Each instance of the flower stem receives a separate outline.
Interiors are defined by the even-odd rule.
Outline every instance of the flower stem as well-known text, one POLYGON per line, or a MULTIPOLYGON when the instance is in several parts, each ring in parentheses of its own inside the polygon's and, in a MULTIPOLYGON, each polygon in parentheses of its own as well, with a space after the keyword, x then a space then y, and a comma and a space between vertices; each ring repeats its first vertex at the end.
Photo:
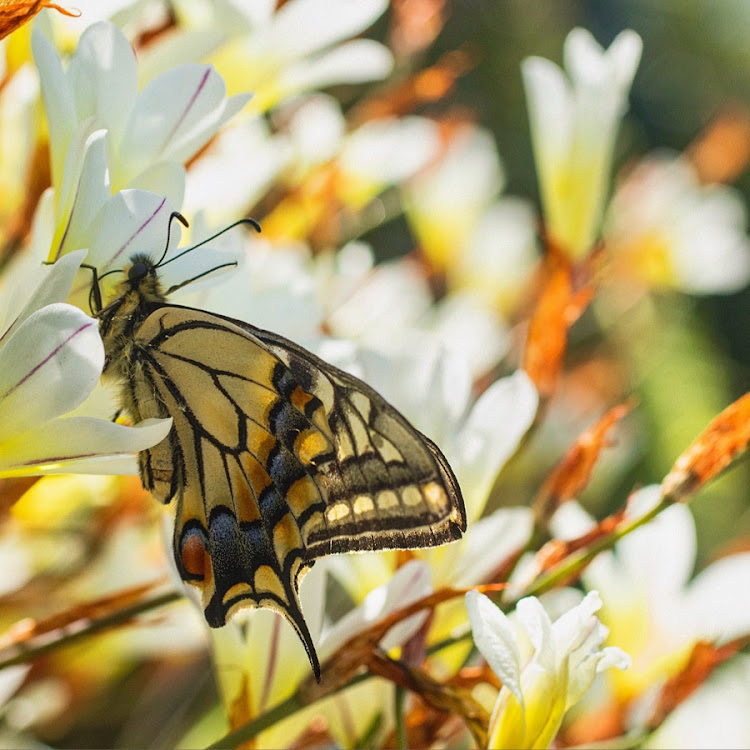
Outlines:
POLYGON ((406 691, 402 686, 396 684, 394 692, 394 699, 395 717, 397 741, 399 750, 407 750, 408 746, 406 733, 404 707, 405 707, 406 691))
POLYGON ((175 589, 140 601, 98 618, 71 623, 67 628, 40 635, 35 645, 15 644, 4 650, 6 656, 0 653, 0 670, 15 665, 28 662, 97 633, 128 623, 134 617, 145 612, 181 599, 185 595, 175 589))

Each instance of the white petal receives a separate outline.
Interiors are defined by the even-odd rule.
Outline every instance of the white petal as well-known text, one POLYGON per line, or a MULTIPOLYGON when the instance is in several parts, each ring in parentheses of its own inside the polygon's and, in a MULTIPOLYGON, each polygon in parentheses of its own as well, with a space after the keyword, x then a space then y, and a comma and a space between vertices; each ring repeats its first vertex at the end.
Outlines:
POLYGON ((550 166, 549 160, 560 160, 565 159, 572 141, 574 117, 572 95, 568 82, 560 68, 550 61, 540 57, 532 57, 524 60, 521 65, 522 74, 527 100, 532 137, 539 170, 543 176, 550 166))
POLYGON ((426 118, 411 116, 412 117, 390 118, 370 121, 356 130, 346 142, 339 159, 342 169, 385 186, 406 179, 424 166, 434 155, 439 145, 439 136, 436 124, 426 118))
POLYGON ((471 221, 467 224, 473 228, 474 224, 503 188, 505 176, 493 135, 487 130, 479 128, 468 128, 457 133, 450 141, 447 151, 438 164, 415 177, 410 190, 410 199, 420 211, 426 213, 434 220, 446 214, 452 218, 460 217, 463 227, 467 214, 471 221))
POLYGON ((90 459, 75 460, 64 464, 48 466, 44 468, 44 474, 78 474, 116 476, 137 476, 140 472, 137 454, 119 455, 103 456, 90 459))
POLYGON ((743 201, 735 190, 722 186, 712 186, 694 190, 692 194, 681 197, 679 224, 672 229, 675 236, 672 257, 677 281, 683 288, 694 293, 709 293, 737 291, 745 286, 750 278, 750 243, 746 234, 746 213, 743 201))
POLYGON ((171 206, 182 206, 185 194, 186 182, 185 168, 180 164, 170 161, 164 161, 150 166, 136 176, 123 190, 137 189, 166 197, 171 206))
POLYGON ((694 623, 694 631, 697 637, 723 642, 746 635, 750 632, 750 607, 739 605, 737 593, 750 591, 750 553, 741 553, 722 558, 713 563, 696 577, 689 586, 685 596, 686 609, 694 623))
MULTIPOLYGON (((29 317, 34 312, 49 304, 63 302, 67 297, 78 269, 86 254, 86 250, 80 250, 67 255, 51 265, 44 265, 39 267, 38 272, 42 280, 28 299, 26 303, 5 331, 0 332, 0 346, 8 339, 10 333, 29 317)), ((27 295, 28 290, 24 290, 27 295)))
POLYGON ((565 40, 563 52, 564 67, 574 81, 583 82, 600 77, 600 72, 604 65, 605 54, 603 49, 587 29, 577 27, 570 31, 565 40))
POLYGON ((692 515, 686 506, 677 504, 668 508, 646 524, 626 536, 616 544, 617 556, 628 576, 631 580, 640 582, 648 593, 649 600, 653 606, 663 606, 682 590, 692 573, 696 552, 696 539, 695 526, 692 515))
POLYGON ((534 649, 534 661, 547 672, 554 673, 556 669, 556 646, 550 619, 539 600, 535 597, 525 597, 518 602, 515 610, 519 621, 523 626, 534 649))
POLYGON ((311 635, 315 644, 319 643, 325 616, 326 599, 327 567, 330 557, 317 560, 315 564, 304 576, 300 585, 300 601, 302 610, 311 635))
POLYGON ((101 457, 134 453, 149 448, 164 439, 171 429, 172 419, 146 420, 131 428, 113 422, 87 417, 57 418, 41 427, 26 431, 12 441, 4 444, 0 466, 0 470, 16 470, 42 468, 38 473, 98 473, 97 464, 101 457))
MULTIPOLYGON (((162 196, 139 190, 124 190, 113 195, 97 217, 91 231, 91 240, 88 259, 101 273, 113 269, 121 269, 135 253, 144 253, 156 260, 162 255, 166 241, 168 220, 174 207, 162 196)), ((172 243, 179 241, 179 225, 175 221, 172 230, 172 243)))
MULTIPOLYGON (((225 120, 225 111, 227 107, 226 91, 223 79, 211 66, 188 64, 168 71, 152 81, 142 90, 133 109, 117 155, 123 172, 118 179, 126 184, 141 171, 153 163, 165 160, 171 160, 183 163, 195 154, 210 139, 225 120)), ((233 105, 229 111, 233 113, 237 105, 233 105)))
POLYGON ((559 646, 561 651, 568 651, 588 636, 581 637, 582 628, 591 622, 594 615, 602 606, 601 599, 597 591, 589 591, 577 607, 565 613, 555 621, 554 626, 555 639, 559 646))
MULTIPOLYGON (((87 137, 80 158, 80 167, 75 163, 79 157, 71 148, 65 167, 66 174, 61 192, 61 205, 64 200, 67 219, 60 242, 55 252, 56 258, 67 252, 89 246, 89 229, 96 215, 110 196, 106 149, 107 131, 99 130, 87 137), (72 180, 67 179, 70 174, 72 180)), ((83 122, 81 133, 85 132, 86 128, 83 122)), ((58 232, 63 227, 57 227, 58 232)))
POLYGON ((630 87, 641 57, 643 43, 641 38, 635 31, 628 29, 619 33, 607 50, 607 55, 614 71, 618 84, 623 90, 630 87))
POLYGON ((484 595, 472 590, 466 593, 465 602, 473 633, 474 642, 494 672, 523 706, 523 698, 520 681, 520 658, 514 630, 504 613, 484 595))
POLYGON ((185 211, 193 215, 200 210, 205 212, 209 220, 216 224, 227 223, 246 213, 268 190, 279 173, 289 164, 292 155, 291 150, 283 137, 272 137, 263 118, 253 118, 232 124, 221 132, 196 162, 192 164, 188 173, 185 203, 185 211), (215 179, 216 174, 221 174, 221 181, 215 179), (251 171, 247 167, 251 162, 253 166, 251 171))
POLYGON ((320 164, 333 158, 337 154, 346 130, 346 124, 338 101, 332 97, 324 94, 313 94, 308 96, 300 103, 299 98, 288 101, 289 109, 294 110, 291 116, 281 108, 279 113, 283 122, 286 116, 291 118, 285 126, 298 158, 305 164, 320 164))
POLYGON ((52 183, 57 186, 61 184, 67 149, 78 121, 72 92, 67 78, 64 73, 60 59, 50 43, 41 32, 35 29, 32 33, 32 48, 36 64, 40 75, 42 94, 50 132, 52 183))
MULTIPOLYGON (((335 335, 350 338, 357 338, 369 333, 376 335, 370 339, 384 338, 393 342, 393 331, 401 331, 415 325, 417 320, 429 310, 432 297, 423 273, 411 263, 401 262, 387 262, 379 265, 361 281, 355 292, 332 310, 329 316, 329 323, 335 335)), ((397 341, 389 348, 403 355, 397 341)))
POLYGON ((530 508, 520 507, 516 508, 502 508, 470 525, 462 541, 452 546, 464 545, 464 553, 452 567, 450 581, 455 587, 466 587, 485 582, 488 576, 513 554, 517 553, 530 537, 533 526, 533 517, 530 508))
POLYGON ((495 367, 507 352, 510 346, 509 330, 498 315, 495 308, 472 291, 465 290, 447 294, 431 311, 429 327, 437 336, 448 351, 454 352, 466 361, 474 381, 495 367))
MULTIPOLYGON (((138 55, 138 70, 139 84, 143 86, 168 71, 178 66, 202 61, 207 59, 227 41, 227 32, 217 27, 208 28, 204 25, 196 28, 173 28, 168 35, 164 35, 157 44, 152 44, 140 49, 138 55)), ((235 25, 233 32, 239 31, 235 25)))
POLYGON ((31 255, 37 262, 41 263, 49 260, 55 229, 55 201, 56 197, 54 188, 49 187, 42 194, 37 204, 32 221, 31 255))
POLYGON ((18 689, 24 681, 27 674, 31 667, 28 665, 21 664, 8 667, 0 672, 0 706, 4 706, 18 689))
POLYGON ((382 79, 389 75, 393 67, 393 59, 388 49, 379 43, 368 39, 358 39, 341 45, 326 53, 322 54, 315 59, 302 62, 284 72, 280 86, 285 93, 292 94, 342 83, 357 83, 382 79))
POLYGON ((274 38, 280 47, 280 53, 285 56, 303 57, 363 31, 382 15, 387 6, 387 0, 328 0, 324 3, 314 0, 292 0, 283 5, 273 17, 272 24, 274 38))
POLYGON ((0 351, 0 436, 5 440, 73 409, 83 401, 99 379, 104 361, 104 352, 96 321, 70 305, 55 303, 34 313, 16 329, 0 351))
POLYGON ((466 250, 457 260, 459 265, 460 281, 485 294, 490 304, 496 306, 499 302, 503 311, 515 309, 517 301, 540 259, 537 245, 537 221, 534 211, 529 203, 517 198, 503 198, 490 205, 479 219, 466 250))
POLYGON ((120 140, 128 116, 135 102, 137 93, 137 69, 135 56, 124 34, 114 24, 100 22, 88 27, 81 36, 70 72, 75 93, 79 120, 96 114, 102 125, 106 125, 116 143, 120 140))
POLYGON ((524 371, 519 371, 512 376, 496 381, 480 397, 474 405, 466 423, 456 438, 456 448, 452 453, 457 459, 453 467, 463 488, 470 523, 480 515, 491 487, 500 469, 517 448, 521 439, 533 421, 538 404, 538 394, 533 384, 524 371))
POLYGON ((586 533, 594 527, 596 522, 594 518, 581 506, 575 501, 571 501, 563 504, 556 510, 550 521, 550 529, 555 537, 564 540, 571 540, 581 536, 586 533))
POLYGON ((631 657, 621 649, 617 647, 605 647, 601 652, 601 657, 597 664, 596 669, 597 673, 601 672, 609 668, 616 668, 622 670, 630 668, 632 661, 631 657))
MULTIPOLYGON (((277 4, 277 0, 229 0, 232 9, 242 14, 251 27, 264 27, 270 24, 273 19, 277 4)), ((229 9, 224 9, 220 7, 216 10, 226 13, 229 9)))
POLYGON ((720 747, 741 750, 750 746, 750 713, 747 709, 750 698, 750 657, 740 653, 727 663, 719 667, 712 676, 670 714, 658 730, 644 740, 641 746, 645 748, 679 748, 692 749, 720 747))
MULTIPOLYGON (((423 561, 412 560, 397 570, 389 582, 371 591, 361 605, 347 614, 325 633, 321 642, 319 654, 321 661, 329 656, 347 640, 393 611, 401 608, 431 593, 429 568, 423 561)), ((387 650, 401 644, 417 631, 424 621, 427 613, 420 613, 405 620, 391 628, 381 641, 381 647, 387 650)))

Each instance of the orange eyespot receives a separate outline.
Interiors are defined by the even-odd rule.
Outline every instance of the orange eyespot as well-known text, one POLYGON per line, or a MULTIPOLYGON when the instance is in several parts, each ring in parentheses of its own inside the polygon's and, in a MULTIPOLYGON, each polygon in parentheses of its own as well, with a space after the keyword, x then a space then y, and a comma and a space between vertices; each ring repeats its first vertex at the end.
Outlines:
POLYGON ((180 555, 183 569, 188 576, 193 580, 204 580, 210 563, 210 556, 203 540, 199 534, 195 533, 190 533, 183 538, 180 555))

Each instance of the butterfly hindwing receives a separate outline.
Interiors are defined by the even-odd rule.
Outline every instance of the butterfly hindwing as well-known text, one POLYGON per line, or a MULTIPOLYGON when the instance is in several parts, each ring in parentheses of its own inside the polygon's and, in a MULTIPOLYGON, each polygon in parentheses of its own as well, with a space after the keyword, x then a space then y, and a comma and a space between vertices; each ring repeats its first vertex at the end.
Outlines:
POLYGON ((124 400, 136 419, 171 416, 175 428, 164 441, 139 456, 144 485, 160 500, 171 505, 175 512, 174 557, 182 579, 200 588, 207 622, 216 628, 241 606, 267 606, 285 615, 300 634, 317 675, 319 669, 313 643, 300 609, 298 591, 301 575, 322 555, 348 551, 431 546, 457 539, 466 525, 463 504, 455 478, 439 450, 369 386, 284 339, 241 322, 189 308, 158 303, 135 330, 132 348, 128 352, 124 400))
POLYGON ((465 515, 457 483, 443 456, 432 442, 413 428, 402 415, 365 383, 319 359, 291 342, 264 331, 255 331, 260 338, 288 366, 293 378, 303 390, 315 394, 321 405, 324 419, 335 446, 334 455, 319 464, 319 483, 324 487, 327 502, 325 512, 314 517, 303 529, 308 554, 314 556, 349 551, 433 546, 457 539, 465 527, 465 515))

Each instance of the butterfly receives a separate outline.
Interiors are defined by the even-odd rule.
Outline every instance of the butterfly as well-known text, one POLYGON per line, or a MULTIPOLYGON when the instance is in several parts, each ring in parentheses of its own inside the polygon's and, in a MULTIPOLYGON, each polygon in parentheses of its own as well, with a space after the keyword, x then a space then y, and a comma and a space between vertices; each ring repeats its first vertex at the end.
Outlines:
POLYGON ((166 439, 138 455, 142 484, 156 499, 172 508, 175 519, 172 550, 182 580, 200 589, 205 619, 211 627, 220 627, 241 607, 268 607, 287 618, 303 642, 316 679, 320 680, 320 664, 299 601, 299 582, 318 557, 335 553, 436 546, 459 538, 466 527, 466 514, 458 482, 441 451, 368 385, 283 337, 228 317, 167 302, 168 294, 195 279, 164 290, 159 273, 165 262, 173 218, 188 224, 176 211, 170 218, 166 248, 158 262, 146 255, 134 255, 104 306, 96 268, 89 301, 105 346, 104 379, 118 384, 121 409, 133 420, 171 417, 174 425, 166 439))

